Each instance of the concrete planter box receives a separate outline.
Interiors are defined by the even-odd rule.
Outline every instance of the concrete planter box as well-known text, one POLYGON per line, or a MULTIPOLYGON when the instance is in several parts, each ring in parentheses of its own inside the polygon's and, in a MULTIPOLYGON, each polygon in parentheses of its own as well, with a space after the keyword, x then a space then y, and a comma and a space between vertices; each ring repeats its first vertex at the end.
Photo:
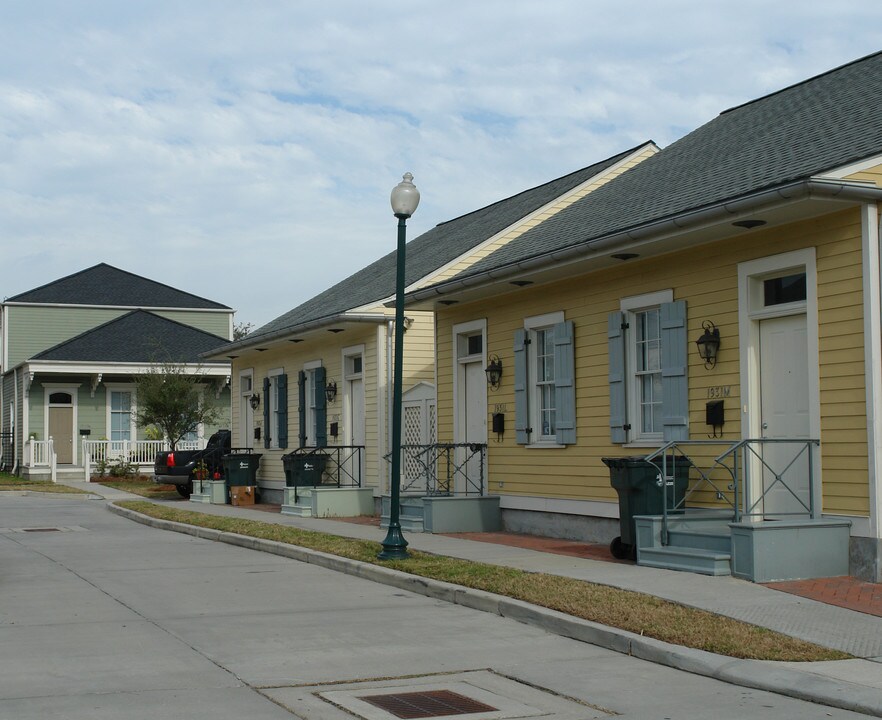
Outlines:
MULTIPOLYGON (((312 517, 348 517, 368 515, 373 515, 375 507, 372 488, 330 488, 314 487, 312 488, 297 488, 302 496, 310 495, 312 517)), ((288 506, 294 507, 294 488, 285 488, 283 507, 288 506)))
POLYGON ((733 575, 756 582, 765 582, 849 575, 849 550, 850 520, 771 520, 730 524, 731 532, 731 562, 733 575))
POLYGON ((495 532, 501 529, 500 497, 496 496, 477 496, 473 497, 424 497, 424 532, 437 533, 480 532, 495 532))

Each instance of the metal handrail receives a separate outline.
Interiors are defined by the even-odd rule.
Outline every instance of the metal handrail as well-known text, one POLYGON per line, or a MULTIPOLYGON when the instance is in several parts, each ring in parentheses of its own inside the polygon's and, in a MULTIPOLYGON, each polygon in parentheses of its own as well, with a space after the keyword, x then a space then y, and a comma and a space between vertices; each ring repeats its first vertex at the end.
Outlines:
MULTIPOLYGON (((416 492, 429 496, 483 495, 487 445, 483 443, 432 443, 401 445, 402 463, 401 493, 416 492), (477 458, 477 478, 470 472, 477 458), (457 490, 457 480, 461 480, 460 486, 463 490, 457 490), (456 451, 462 451, 458 459, 456 451), (424 491, 421 486, 425 480, 424 491)), ((385 454, 384 459, 389 460, 392 452, 385 454)))
POLYGON ((671 441, 642 458, 658 471, 657 483, 662 489, 662 544, 668 544, 669 513, 673 512, 682 513, 686 509, 689 499, 699 492, 710 490, 731 509, 733 522, 739 522, 745 517, 762 516, 762 512, 758 510, 768 494, 778 485, 784 488, 805 511, 785 512, 775 514, 815 517, 816 512, 814 500, 815 491, 814 462, 811 447, 820 445, 820 440, 809 438, 781 439, 752 438, 735 441, 705 440, 671 441), (784 478, 804 454, 808 459, 808 505, 798 496, 784 478), (761 451, 762 446, 789 444, 799 446, 780 473, 769 464, 761 451), (669 488, 674 487, 678 461, 687 463, 691 477, 690 484, 681 500, 670 504, 668 496, 669 488), (704 447, 722 444, 727 445, 723 451, 712 458, 710 468, 705 470, 683 449, 684 445, 704 447), (751 497, 751 465, 769 471, 775 478, 754 501, 751 497), (724 471, 730 480, 725 487, 710 476, 714 469, 724 471))

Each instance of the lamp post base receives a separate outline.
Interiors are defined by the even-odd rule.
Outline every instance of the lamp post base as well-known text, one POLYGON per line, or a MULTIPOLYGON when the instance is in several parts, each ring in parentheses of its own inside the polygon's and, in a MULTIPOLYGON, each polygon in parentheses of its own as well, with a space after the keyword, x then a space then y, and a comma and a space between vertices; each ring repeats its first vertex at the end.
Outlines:
POLYGON ((396 523, 392 524, 390 523, 387 534, 382 543, 383 550, 376 556, 381 560, 389 560, 406 559, 409 557, 406 549, 408 544, 401 532, 400 524, 396 523))

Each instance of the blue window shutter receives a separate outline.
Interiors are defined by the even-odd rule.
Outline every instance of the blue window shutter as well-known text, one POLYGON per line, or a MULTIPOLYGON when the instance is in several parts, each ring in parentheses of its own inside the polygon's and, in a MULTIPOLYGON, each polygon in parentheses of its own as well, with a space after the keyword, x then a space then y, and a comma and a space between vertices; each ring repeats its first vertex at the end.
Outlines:
POLYGON ((529 443, 529 437, 531 430, 529 426, 527 360, 527 332, 523 329, 517 329, 514 336, 514 386, 515 408, 515 421, 516 443, 525 444, 529 443))
POLYGON ((270 422, 270 380, 268 376, 263 379, 263 400, 264 404, 263 411, 263 436, 264 448, 269 448, 271 443, 270 422))
POLYGON ((689 440, 688 423, 687 338, 686 333, 686 301, 678 301, 660 305, 661 341, 662 387, 662 421, 665 441, 689 440))
POLYGON ((283 449, 288 447, 288 411, 287 374, 280 374, 277 379, 278 426, 277 431, 278 447, 283 449))
POLYGON ((314 372, 314 392, 315 418, 316 426, 314 430, 316 447, 327 447, 327 420, 326 397, 326 369, 323 367, 317 367, 314 372))
POLYGON ((574 357, 574 326, 572 321, 565 321, 554 326, 554 363, 556 422, 556 441, 560 444, 575 444, 576 440, 575 376, 574 357))
POLYGON ((299 431, 299 447, 305 447, 307 442, 306 423, 306 374, 303 370, 298 372, 298 409, 299 431))
POLYGON ((625 314, 616 310, 608 315, 608 351, 609 369, 608 378, 610 401, 610 434, 612 443, 626 443, 628 438, 626 380, 625 331, 624 333, 625 314))

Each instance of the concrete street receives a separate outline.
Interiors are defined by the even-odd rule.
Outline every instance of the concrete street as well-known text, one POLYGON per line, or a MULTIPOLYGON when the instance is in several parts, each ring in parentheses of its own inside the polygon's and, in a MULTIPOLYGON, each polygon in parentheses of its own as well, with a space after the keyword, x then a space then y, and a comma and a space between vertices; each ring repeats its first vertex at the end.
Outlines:
POLYGON ((700 677, 551 634, 520 623, 285 558, 143 526, 106 511, 104 501, 59 497, 0 497, 0 720, 97 720, 228 719, 271 720, 289 718, 392 720, 393 716, 363 700, 365 696, 448 689, 493 708, 471 718, 557 717, 692 718, 859 718, 864 716, 700 677))

